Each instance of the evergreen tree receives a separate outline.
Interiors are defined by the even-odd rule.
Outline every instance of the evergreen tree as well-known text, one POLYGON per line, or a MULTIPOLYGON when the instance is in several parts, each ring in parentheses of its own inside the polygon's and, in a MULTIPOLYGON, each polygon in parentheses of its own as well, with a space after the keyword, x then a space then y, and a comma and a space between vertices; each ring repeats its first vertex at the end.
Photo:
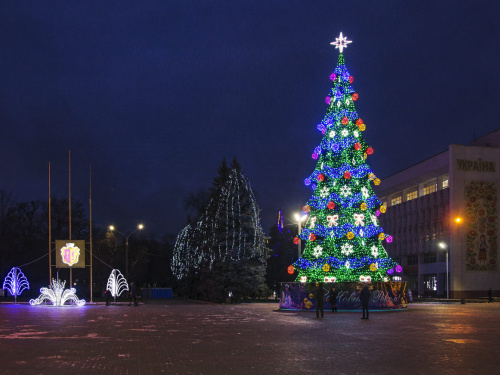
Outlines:
POLYGON ((223 301, 231 292, 235 298, 254 296, 258 296, 268 293, 264 278, 266 251, 264 234, 260 224, 259 209, 248 179, 243 175, 240 164, 235 157, 229 167, 224 159, 218 169, 218 175, 214 178, 210 192, 210 199, 205 211, 200 217, 194 229, 184 228, 179 235, 177 240, 174 258, 172 262, 172 269, 180 278, 184 275, 199 275, 198 292, 206 299, 217 301, 223 301), (252 274, 251 281, 248 276, 252 274))
POLYGON ((383 246, 383 241, 391 242, 393 238, 384 233, 378 222, 378 216, 385 211, 385 207, 374 193, 371 184, 380 184, 365 160, 373 153, 373 149, 363 140, 362 132, 367 128, 356 111, 354 103, 359 97, 351 85, 353 78, 346 67, 342 50, 349 42, 341 35, 334 43, 340 50, 337 66, 330 77, 334 84, 326 100, 328 107, 326 115, 317 128, 323 135, 323 139, 312 155, 317 161, 315 171, 304 182, 313 189, 313 195, 303 209, 310 216, 300 237, 306 242, 302 257, 294 264, 298 272, 297 280, 302 282, 387 281, 391 273, 402 271, 401 267, 389 258, 383 246))
POLYGON ((267 262, 266 282, 269 288, 275 291, 278 296, 281 282, 292 282, 295 278, 294 274, 288 272, 290 264, 296 261, 298 256, 297 248, 293 243, 293 238, 297 233, 297 226, 293 225, 292 227, 283 225, 281 210, 279 213, 277 225, 273 225, 270 229, 270 237, 268 241, 268 245, 270 253, 267 262))

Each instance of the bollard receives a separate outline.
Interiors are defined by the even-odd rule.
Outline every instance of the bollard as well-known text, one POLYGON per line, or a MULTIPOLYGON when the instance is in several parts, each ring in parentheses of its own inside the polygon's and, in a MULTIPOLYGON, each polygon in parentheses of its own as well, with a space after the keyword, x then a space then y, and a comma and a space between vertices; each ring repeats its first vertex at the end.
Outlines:
POLYGON ((466 302, 465 303, 465 298, 462 298, 461 300, 461 304, 465 304, 466 302))

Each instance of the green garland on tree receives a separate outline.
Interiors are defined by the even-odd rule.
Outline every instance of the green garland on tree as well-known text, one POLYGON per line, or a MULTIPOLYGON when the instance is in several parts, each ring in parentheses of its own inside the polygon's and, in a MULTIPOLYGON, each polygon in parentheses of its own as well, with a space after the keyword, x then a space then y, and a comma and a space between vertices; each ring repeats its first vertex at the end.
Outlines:
POLYGON ((337 66, 330 77, 334 84, 326 100, 328 107, 326 115, 317 128, 323 135, 322 143, 313 151, 312 158, 317 160, 315 171, 303 182, 312 188, 313 195, 302 210, 309 216, 300 237, 305 243, 304 251, 300 259, 293 264, 298 272, 297 281, 306 282, 348 282, 389 281, 391 275, 402 272, 402 268, 388 256, 383 246, 383 242, 392 242, 392 237, 385 234, 378 221, 378 216, 385 212, 386 208, 374 193, 371 183, 378 185, 380 181, 371 170, 366 161, 374 151, 365 141, 361 133, 367 128, 356 111, 354 103, 360 97, 351 86, 354 79, 347 69, 342 51, 350 41, 341 35, 333 44, 340 50, 337 66))

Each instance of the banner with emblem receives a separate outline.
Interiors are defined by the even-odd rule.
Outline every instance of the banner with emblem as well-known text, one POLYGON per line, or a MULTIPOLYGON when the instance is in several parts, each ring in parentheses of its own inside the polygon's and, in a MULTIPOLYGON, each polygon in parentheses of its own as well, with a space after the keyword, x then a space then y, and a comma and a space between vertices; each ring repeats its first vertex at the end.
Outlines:
POLYGON ((85 240, 56 240, 56 268, 85 268, 85 240))

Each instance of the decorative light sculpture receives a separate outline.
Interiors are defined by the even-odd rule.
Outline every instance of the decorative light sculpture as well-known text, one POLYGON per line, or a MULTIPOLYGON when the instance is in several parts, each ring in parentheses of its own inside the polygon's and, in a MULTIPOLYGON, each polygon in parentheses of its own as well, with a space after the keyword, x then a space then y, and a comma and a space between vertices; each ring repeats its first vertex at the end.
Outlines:
POLYGON ((29 284, 27 279, 20 269, 16 267, 13 267, 5 278, 2 289, 7 289, 11 295, 15 297, 15 303, 17 303, 17 296, 21 294, 25 289, 29 289, 29 284))
POLYGON ((111 294, 114 298, 116 302, 116 297, 120 295, 123 291, 127 290, 128 291, 129 290, 127 281, 124 276, 120 273, 120 271, 116 269, 113 269, 108 279, 107 285, 106 289, 110 291, 111 294))
POLYGON ((84 300, 79 300, 75 293, 76 293, 76 288, 64 289, 66 281, 62 281, 53 279, 52 281, 52 285, 47 288, 41 288, 40 291, 41 294, 38 298, 29 300, 30 305, 39 305, 44 302, 49 301, 55 306, 62 306, 68 301, 73 301, 74 304, 78 306, 83 306, 87 302, 84 300))
POLYGON ((342 52, 351 42, 342 34, 332 43, 340 52, 337 65, 330 78, 333 84, 326 101, 328 106, 326 115, 316 129, 323 135, 320 145, 313 150, 317 160, 314 172, 304 180, 306 185, 312 188, 312 196, 303 208, 309 215, 309 219, 300 235, 305 248, 300 258, 293 265, 297 275, 297 282, 322 282, 336 278, 336 282, 380 282, 386 280, 391 273, 402 273, 402 267, 389 257, 383 246, 383 241, 389 243, 394 239, 384 232, 378 221, 378 216, 387 210, 374 192, 372 185, 377 185, 381 182, 372 171, 367 162, 368 156, 373 154, 373 148, 366 143, 361 133, 366 127, 356 110, 354 103, 359 97, 351 85, 354 79, 348 70, 342 52))

